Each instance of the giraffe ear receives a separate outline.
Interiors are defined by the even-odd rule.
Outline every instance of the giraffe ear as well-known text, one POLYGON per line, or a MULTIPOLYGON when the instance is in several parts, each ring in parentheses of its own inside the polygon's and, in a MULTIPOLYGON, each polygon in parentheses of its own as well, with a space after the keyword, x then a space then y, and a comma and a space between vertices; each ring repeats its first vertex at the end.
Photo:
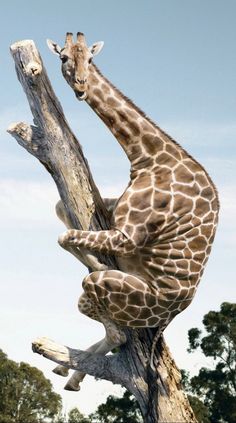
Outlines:
POLYGON ((60 46, 51 40, 49 39, 47 39, 47 44, 50 50, 55 54, 60 55, 61 50, 62 50, 60 46))
POLYGON ((94 43, 91 47, 90 45, 89 49, 90 51, 93 56, 97 55, 102 49, 104 45, 104 42, 102 41, 94 43))

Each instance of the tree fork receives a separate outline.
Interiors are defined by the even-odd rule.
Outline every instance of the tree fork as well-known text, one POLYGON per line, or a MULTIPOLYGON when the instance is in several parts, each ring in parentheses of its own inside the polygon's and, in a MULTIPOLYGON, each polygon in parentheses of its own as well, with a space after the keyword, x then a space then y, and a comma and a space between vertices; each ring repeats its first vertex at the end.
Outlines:
MULTIPOLYGON (((17 76, 26 94, 34 119, 34 125, 28 125, 22 122, 11 124, 8 131, 16 140, 22 146, 42 163, 54 179, 68 216, 74 228, 86 230, 100 230, 109 228, 109 218, 79 143, 69 127, 60 104, 53 91, 41 58, 33 41, 27 40, 14 43, 11 47, 11 51, 15 64, 17 76)), ((151 371, 149 367, 151 347, 155 331, 148 329, 137 330, 125 329, 127 336, 127 343, 121 347, 119 352, 112 356, 103 356, 73 349, 59 345, 44 338, 33 342, 33 350, 51 360, 70 368, 76 369, 85 373, 123 385, 136 397, 141 409, 145 423, 197 423, 187 398, 181 387, 181 377, 162 336, 158 341, 154 357, 155 371, 151 371)), ((114 268, 118 268, 114 260, 109 257, 98 257, 105 263, 114 268)))

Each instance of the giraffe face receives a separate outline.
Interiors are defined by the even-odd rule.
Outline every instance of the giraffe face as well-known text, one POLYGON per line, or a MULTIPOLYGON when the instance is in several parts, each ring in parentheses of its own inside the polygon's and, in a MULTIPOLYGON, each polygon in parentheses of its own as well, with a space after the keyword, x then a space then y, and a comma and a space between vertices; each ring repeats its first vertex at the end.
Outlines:
POLYGON ((64 48, 62 48, 57 44, 51 40, 47 40, 47 44, 51 51, 59 56, 61 60, 62 66, 62 71, 63 75, 68 83, 72 88, 75 92, 77 97, 80 101, 85 100, 87 96, 88 84, 88 80, 90 64, 93 57, 100 52, 104 44, 103 42, 98 42, 89 47, 87 47, 84 35, 78 31, 77 36, 77 41, 75 44, 73 41, 73 34, 69 33, 66 34, 66 39, 64 48))

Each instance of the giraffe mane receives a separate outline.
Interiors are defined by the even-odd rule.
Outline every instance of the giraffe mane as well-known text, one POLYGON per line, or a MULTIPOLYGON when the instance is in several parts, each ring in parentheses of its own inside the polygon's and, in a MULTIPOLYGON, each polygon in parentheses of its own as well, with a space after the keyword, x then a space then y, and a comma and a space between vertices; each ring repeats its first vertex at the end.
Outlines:
POLYGON ((181 149, 186 155, 188 157, 200 167, 204 172, 214 188, 217 200, 218 210, 220 206, 218 191, 212 179, 208 173, 202 165, 190 154, 174 139, 168 134, 159 127, 151 118, 147 116, 145 112, 136 105, 130 98, 126 96, 114 85, 107 79, 97 67, 94 63, 92 64, 96 71, 126 102, 136 111, 143 117, 152 125, 161 132, 162 135, 167 137, 167 138, 181 149))

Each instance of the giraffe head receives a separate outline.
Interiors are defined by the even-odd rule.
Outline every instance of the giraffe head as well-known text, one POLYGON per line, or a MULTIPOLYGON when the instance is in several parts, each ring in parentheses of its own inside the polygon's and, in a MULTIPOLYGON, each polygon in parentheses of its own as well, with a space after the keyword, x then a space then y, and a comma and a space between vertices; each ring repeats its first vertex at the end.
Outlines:
POLYGON ((89 68, 93 57, 100 52, 104 44, 103 42, 95 42, 92 46, 88 47, 85 40, 84 34, 78 31, 77 36, 77 40, 75 44, 73 41, 73 33, 67 33, 66 35, 65 46, 62 48, 56 43, 48 39, 47 42, 49 49, 60 57, 62 64, 62 73, 66 80, 75 92, 79 100, 84 100, 87 96, 88 82, 89 68))

